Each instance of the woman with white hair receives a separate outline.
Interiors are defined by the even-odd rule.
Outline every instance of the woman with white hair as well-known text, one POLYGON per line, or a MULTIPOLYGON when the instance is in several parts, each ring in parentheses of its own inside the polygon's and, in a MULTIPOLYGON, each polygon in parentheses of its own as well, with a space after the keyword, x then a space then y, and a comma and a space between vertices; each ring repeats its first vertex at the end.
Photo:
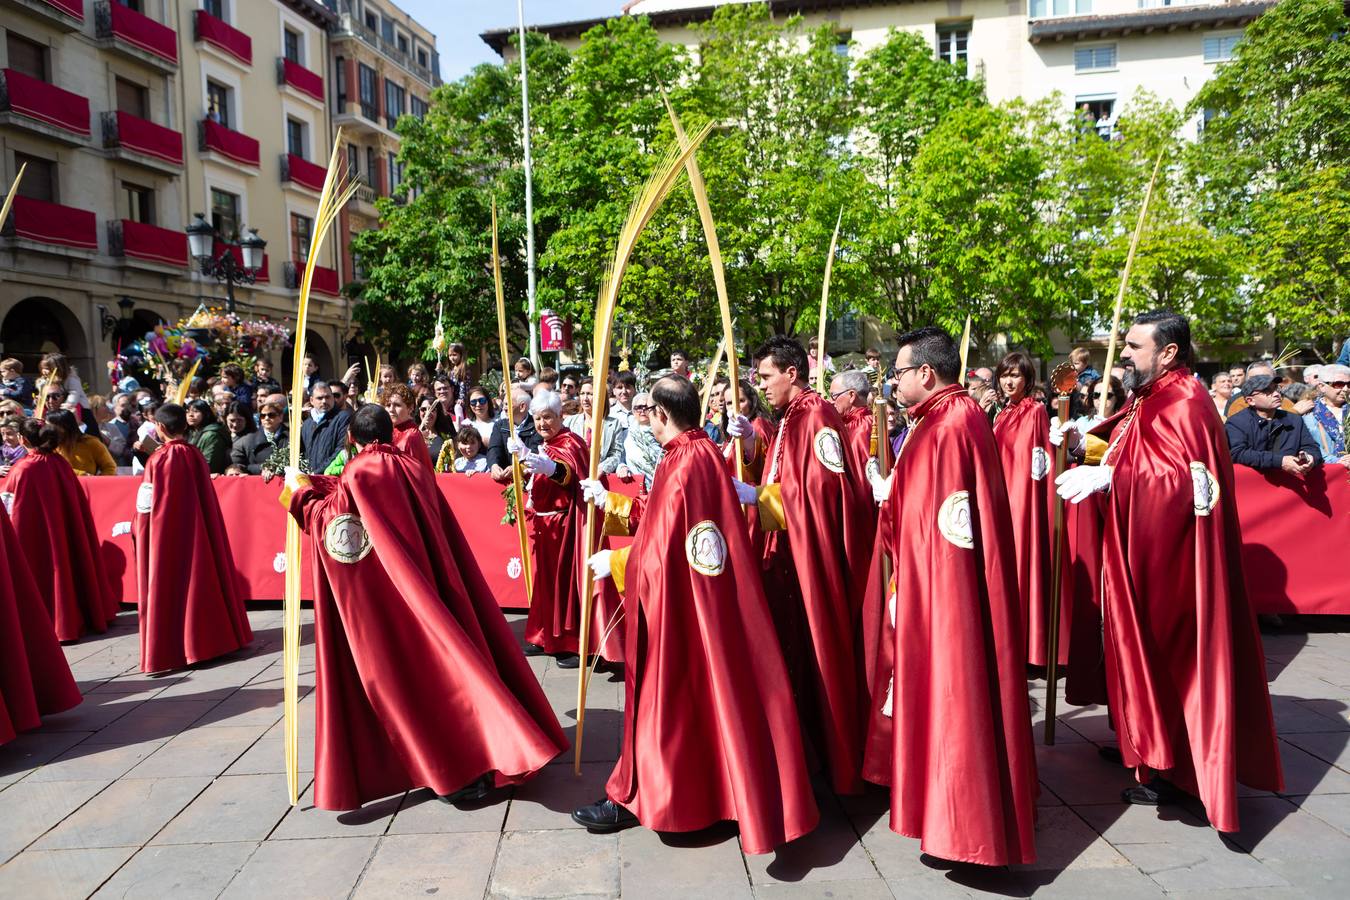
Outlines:
POLYGON ((1304 417, 1305 422, 1321 450, 1323 463, 1338 463, 1350 469, 1350 453, 1348 453, 1347 430, 1350 426, 1350 415, 1346 414, 1350 405, 1350 367, 1338 364, 1329 364, 1321 367, 1318 376, 1318 396, 1311 410, 1304 417))
POLYGON ((650 392, 641 392, 634 397, 632 405, 633 420, 624 439, 624 463, 619 466, 615 473, 621 477, 642 477, 645 487, 649 487, 657 465, 663 454, 662 447, 653 435, 650 423, 650 417, 653 407, 650 392))

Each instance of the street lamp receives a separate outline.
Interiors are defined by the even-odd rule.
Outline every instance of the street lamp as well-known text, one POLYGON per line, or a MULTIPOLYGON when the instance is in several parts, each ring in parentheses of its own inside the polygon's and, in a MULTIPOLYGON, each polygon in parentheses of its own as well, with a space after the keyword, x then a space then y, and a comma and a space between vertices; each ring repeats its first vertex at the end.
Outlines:
POLYGON ((110 335, 120 339, 125 336, 129 329, 132 321, 132 311, 136 302, 128 296, 124 295, 116 302, 119 308, 120 318, 113 317, 107 307, 101 304, 97 307, 100 314, 102 338, 106 341, 110 335))
POLYGON ((266 241, 259 236, 256 229, 248 229, 248 234, 238 242, 242 260, 236 260, 232 249, 228 244, 218 258, 214 254, 215 241, 224 239, 201 213, 196 213, 194 222, 186 228, 191 254, 196 260, 202 275, 224 282, 227 287, 227 309, 232 315, 235 311, 234 283, 254 284, 258 273, 262 269, 266 241))

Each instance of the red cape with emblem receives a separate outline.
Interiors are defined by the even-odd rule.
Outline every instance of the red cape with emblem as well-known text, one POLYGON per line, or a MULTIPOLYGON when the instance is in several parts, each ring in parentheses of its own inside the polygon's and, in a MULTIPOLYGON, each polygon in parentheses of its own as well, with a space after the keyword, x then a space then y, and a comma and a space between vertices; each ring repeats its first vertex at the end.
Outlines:
MULTIPOLYGON (((588 444, 565 427, 543 444, 539 450, 567 469, 562 483, 539 474, 525 477, 529 497, 526 512, 531 541, 534 586, 523 639, 541 646, 550 654, 577 653, 579 644, 583 582, 580 557, 584 552, 584 528, 587 518, 578 483, 589 469, 588 444)), ((597 652, 607 660, 622 661, 621 628, 613 629, 609 641, 597 650, 596 646, 621 607, 616 593, 599 588, 593 602, 588 656, 597 652)), ((598 535, 600 522, 597 517, 594 526, 598 535)), ((598 538, 593 547, 600 548, 598 538)))
POLYGON ((1247 595, 1240 557, 1241 537, 1234 498, 1232 464, 1223 427, 1210 395, 1186 368, 1172 370, 1139 390, 1124 410, 1094 428, 1092 434, 1115 441, 1104 462, 1114 468, 1103 527, 1103 624, 1110 711, 1126 766, 1153 768, 1178 786, 1199 796, 1215 829, 1225 832, 1238 831, 1237 782, 1259 790, 1280 791, 1283 783, 1260 638, 1247 595))
POLYGON ((117 614, 119 605, 108 577, 89 503, 70 464, 57 453, 30 452, 14 464, 4 482, 3 491, 12 495, 12 502, 7 504, 24 556, 60 641, 75 641, 87 633, 104 633, 117 614))
MULTIPOLYGON (((1048 608, 1050 599, 1052 527, 1051 523, 1053 486, 1052 447, 1049 442, 1049 419, 1045 406, 1030 396, 999 411, 993 426, 1012 518, 1012 537, 1016 553, 1017 575, 1023 631, 1027 641, 1025 655, 1027 663, 1040 666, 1046 665, 1048 608)), ((1059 663, 1067 662, 1067 618, 1062 616, 1059 649, 1059 663)))
POLYGON ((844 423, 848 446, 852 454, 849 464, 856 465, 858 472, 865 472, 868 459, 874 455, 873 444, 874 415, 870 408, 854 406, 845 411, 842 417, 844 423))
POLYGON ((627 665, 622 753, 607 786, 608 797, 630 809, 648 829, 681 833, 702 829, 724 820, 737 820, 745 853, 765 853, 814 829, 819 817, 804 756, 799 724, 784 663, 776 647, 762 643, 773 627, 754 555, 742 525, 744 518, 716 447, 703 430, 693 428, 670 441, 655 474, 650 495, 634 501, 628 527, 636 530, 625 571, 627 665))
POLYGON ((789 403, 773 443, 766 454, 766 483, 779 482, 787 529, 766 535, 763 565, 766 591, 795 690, 805 732, 827 764, 831 787, 844 794, 862 791, 860 772, 865 727, 863 662, 858 648, 862 599, 867 582, 875 525, 875 510, 862 472, 854 472, 841 418, 832 405, 814 391, 805 390, 789 403))
POLYGON ((137 497, 133 530, 138 580, 142 672, 158 672, 208 660, 237 650, 252 642, 252 633, 220 508, 204 455, 178 437, 162 445, 149 458, 137 497))
POLYGON ((78 705, 82 698, 40 598, 39 590, 24 558, 25 552, 6 513, 0 508, 0 745, 12 739, 19 733, 39 727, 41 716, 58 713, 78 705))
POLYGON ((315 806, 331 810, 351 810, 370 800, 422 787, 447 795, 492 772, 498 785, 520 782, 567 748, 567 740, 479 569, 459 525, 437 487, 431 468, 387 444, 372 444, 353 456, 340 477, 315 476, 292 496, 289 508, 312 540, 314 553, 317 721, 315 743, 315 806))
POLYGON ((866 612, 867 646, 877 648, 864 778, 891 786, 891 829, 919 840, 924 851, 944 859, 991 865, 1024 864, 1035 860, 1034 829, 1037 770, 1031 735, 1013 547, 1005 540, 1010 518, 995 442, 984 413, 959 384, 940 390, 911 410, 916 419, 895 466, 891 494, 883 509, 881 525, 898 587, 892 612, 873 599, 866 612))

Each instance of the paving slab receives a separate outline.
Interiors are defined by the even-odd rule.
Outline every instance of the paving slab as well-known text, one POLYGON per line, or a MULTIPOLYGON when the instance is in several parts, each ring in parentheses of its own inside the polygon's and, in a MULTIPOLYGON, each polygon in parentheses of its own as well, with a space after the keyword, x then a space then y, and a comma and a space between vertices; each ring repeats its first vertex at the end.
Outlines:
POLYGON ((878 841, 881 849, 865 848, 849 818, 837 801, 818 792, 817 801, 821 808, 821 821, 813 832, 776 849, 775 853, 745 857, 752 884, 865 880, 879 879, 881 875, 866 851, 885 852, 884 839, 878 841))
POLYGON ((782 883, 759 885, 754 888, 754 896, 768 900, 818 900, 823 897, 832 900, 889 900, 900 895, 893 892, 892 888, 882 881, 845 881, 841 882, 782 883))
POLYGON ((138 852, 93 896, 99 900, 148 900, 152 898, 171 898, 175 900, 214 900, 243 867, 259 844, 252 842, 235 843, 206 843, 145 847, 138 852))
POLYGON ((574 774, 571 766, 547 766, 531 779, 516 787, 505 820, 504 828, 509 831, 538 831, 554 829, 581 829, 570 817, 572 811, 582 806, 591 804, 605 797, 605 784, 613 769, 612 762, 582 763, 580 776, 574 774))
POLYGON ((153 844, 189 844, 223 842, 258 842, 267 838, 290 809, 285 775, 219 776, 153 839, 153 844))
POLYGON ((188 729, 199 719, 217 705, 218 701, 158 699, 145 700, 135 709, 91 735, 86 743, 93 744, 122 744, 139 743, 151 740, 167 740, 188 729))
POLYGON ((262 897, 284 897, 290 900, 328 900, 335 897, 346 897, 351 893, 375 849, 377 840, 374 836, 283 841, 268 841, 260 845, 221 895, 222 900, 255 900, 262 897))
POLYGON ((505 900, 551 900, 555 898, 609 898, 618 896, 620 891, 619 854, 619 835, 592 835, 584 831, 564 831, 541 832, 519 831, 505 833, 501 838, 488 896, 505 900))
POLYGON ((1057 871, 1127 867, 1131 865, 1124 857, 1069 807, 1038 809, 1035 831, 1036 861, 1018 869, 1052 869, 1057 871))
POLYGON ((26 851, 0 868, 0 897, 17 898, 24 900, 67 900, 89 896, 136 852, 134 847, 115 848, 26 851))
POLYGON ((24 781, 0 792, 0 863, 12 857, 59 823, 111 783, 102 781, 46 782, 24 781))
POLYGON ((644 828, 632 828, 620 833, 621 891, 624 898, 663 897, 674 895, 709 897, 751 896, 750 882, 734 824, 726 823, 694 834, 658 834, 644 828))
POLYGON ((122 847, 139 847, 150 839, 208 785, 209 778, 122 779, 109 786, 33 844, 38 850, 122 847))
POLYGON ((27 777, 27 781, 60 781, 83 780, 108 781, 120 778, 167 742, 166 738, 121 746, 79 743, 48 763, 38 768, 27 777))
POLYGON ((484 896, 497 848, 498 834, 481 832, 452 834, 418 834, 387 836, 381 840, 354 894, 355 900, 398 900, 409 897, 434 895, 440 900, 478 900, 484 896))
POLYGON ((1140 843, 1195 843, 1217 847, 1220 842, 1219 836, 1205 820, 1182 805, 1150 807, 1118 803, 1109 804, 1076 806, 1072 810, 1113 845, 1140 843))
POLYGON ((442 834, 484 832, 498 833, 502 831, 513 789, 491 795, 487 804, 452 806, 440 801, 429 788, 408 793, 388 829, 387 834, 442 834))
POLYGON ((1188 844, 1151 843, 1124 845, 1119 849, 1138 869, 1151 878, 1167 893, 1186 890, 1227 890, 1253 888, 1277 888, 1290 886, 1288 881, 1250 856, 1237 850, 1199 848, 1188 844))
POLYGON ((1259 859, 1306 860, 1313 866, 1322 860, 1342 859, 1350 848, 1343 833, 1281 797, 1239 799, 1239 815, 1240 831, 1225 838, 1259 859))
POLYGON ((319 809, 313 806, 313 784, 300 795, 298 805, 291 807, 271 836, 274 840, 383 835, 401 804, 404 797, 402 793, 366 804, 358 810, 339 812, 319 809))
POLYGON ((39 731, 18 735, 14 740, 0 746, 0 787, 20 780, 42 765, 59 756, 88 737, 90 732, 61 732, 51 733, 39 731))
POLYGON ((1297 795, 1316 794, 1350 794, 1350 774, 1281 738, 1279 744, 1285 782, 1285 793, 1297 795))
POLYGON ((187 776, 216 776, 225 771, 262 736, 266 729, 261 726, 240 726, 209 728, 184 731, 170 740, 128 773, 130 778, 178 777, 187 776))

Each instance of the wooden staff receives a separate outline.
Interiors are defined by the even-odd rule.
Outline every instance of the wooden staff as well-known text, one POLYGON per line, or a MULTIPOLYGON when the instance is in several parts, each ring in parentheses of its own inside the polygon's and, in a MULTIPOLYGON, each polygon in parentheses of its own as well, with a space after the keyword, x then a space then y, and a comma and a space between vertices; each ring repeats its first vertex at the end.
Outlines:
POLYGON ((1134 232, 1128 249, 1127 258, 1123 269, 1115 303, 1106 359, 1103 371, 1103 377, 1106 387, 1102 393, 1098 413, 1101 418, 1106 418, 1106 406, 1109 395, 1110 374, 1116 352, 1122 307, 1138 245, 1140 240, 1154 187, 1161 165, 1163 154, 1159 152, 1152 175, 1146 189, 1134 232))
MULTIPOLYGON (((1056 496, 1054 506, 1051 585, 1047 627, 1047 696, 1046 701, 1045 744, 1054 746, 1055 737, 1060 615, 1063 600, 1062 579, 1066 546, 1064 519, 1065 501, 1056 496)), ((1068 420, 1071 394, 1076 384, 1076 374, 1071 364, 1062 363, 1052 372, 1051 385, 1056 393, 1056 412, 1061 424, 1068 420)), ((1056 476, 1067 469, 1067 446, 1061 441, 1055 452, 1055 463, 1052 476, 1056 476)))
POLYGON ((26 162, 21 164, 14 180, 4 200, 3 205, 0 205, 0 229, 2 229, 6 221, 26 169, 26 162))
POLYGON ((969 313, 966 318, 960 345, 960 365, 959 384, 964 387, 967 382, 967 371, 969 349, 972 324, 972 318, 969 313))
POLYGON ((726 349, 726 340, 725 335, 719 342, 706 373, 704 389, 702 393, 701 406, 701 421, 706 423, 716 376, 726 349))
POLYGON ((840 227, 842 220, 842 209, 840 209, 832 236, 826 262, 819 315, 817 341, 817 374, 816 383, 817 391, 823 395, 826 391, 825 375, 826 339, 826 330, 829 292, 840 227))
MULTIPOLYGON (((504 292, 499 253, 497 215, 494 198, 491 207, 492 237, 492 260, 503 384, 507 386, 506 403, 506 419, 512 437, 518 439, 518 429, 514 421, 510 385, 509 351, 504 300, 504 292)), ((522 564, 522 573, 526 587, 527 606, 532 605, 532 564, 528 534, 524 513, 525 505, 522 468, 519 457, 512 454, 512 478, 514 497, 515 518, 522 564)))
MULTIPOLYGON (((668 193, 686 162, 703 142, 711 130, 711 125, 705 125, 691 140, 677 144, 659 161, 631 207, 618 239, 614 255, 603 282, 597 303, 593 342, 594 366, 594 393, 588 479, 595 480, 599 474, 601 436, 606 409, 607 381, 614 314, 623 277, 638 239, 668 193)), ((585 664, 587 657, 595 575, 587 562, 594 551, 595 530, 592 526, 589 519, 584 529, 583 582, 581 618, 578 653, 581 663, 578 676, 577 726, 575 736, 574 773, 580 776, 589 667, 585 664)))

